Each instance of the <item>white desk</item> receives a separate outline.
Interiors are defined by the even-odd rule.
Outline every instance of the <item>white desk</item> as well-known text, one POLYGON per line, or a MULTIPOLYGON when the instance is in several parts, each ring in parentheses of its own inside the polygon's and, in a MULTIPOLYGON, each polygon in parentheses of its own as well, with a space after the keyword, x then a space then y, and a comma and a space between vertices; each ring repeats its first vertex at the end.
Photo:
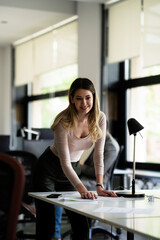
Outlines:
MULTIPOLYGON (((65 208, 83 215, 100 221, 101 222, 106 223, 119 228, 122 228, 128 232, 132 233, 136 233, 144 236, 147 238, 156 239, 160 239, 160 195, 160 191, 154 190, 145 190, 146 195, 152 195, 159 197, 159 198, 154 198, 154 201, 148 201, 148 197, 139 199, 105 198, 101 197, 97 200, 91 201, 92 200, 87 201, 81 199, 74 201, 58 199, 48 198, 45 196, 51 193, 29 193, 29 195, 35 198, 54 204, 61 206, 65 208)), ((71 199, 74 199, 74 197, 79 196, 79 193, 74 192, 70 192, 71 199), (76 193, 78 195, 72 195, 76 193)), ((63 193, 63 196, 67 194, 69 197, 68 193, 63 193)), ((129 240, 134 238, 127 237, 129 240)))

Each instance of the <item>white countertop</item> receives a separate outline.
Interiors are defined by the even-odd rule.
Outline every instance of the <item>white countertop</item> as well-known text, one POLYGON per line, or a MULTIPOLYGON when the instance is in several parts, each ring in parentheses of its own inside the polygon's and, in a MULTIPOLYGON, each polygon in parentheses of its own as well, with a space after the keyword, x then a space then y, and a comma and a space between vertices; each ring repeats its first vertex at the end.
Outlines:
POLYGON ((35 198, 54 204, 61 206, 65 208, 99 221, 105 223, 112 225, 119 228, 122 228, 127 231, 132 233, 136 233, 154 239, 160 239, 160 191, 156 190, 142 190, 139 192, 145 192, 146 196, 143 198, 136 199, 130 198, 110 198, 100 197, 96 200, 91 200, 81 199, 78 192, 61 192, 63 197, 57 198, 47 198, 46 196, 52 193, 29 193, 29 195, 35 198), (154 196, 153 202, 148 200, 148 196, 154 196))

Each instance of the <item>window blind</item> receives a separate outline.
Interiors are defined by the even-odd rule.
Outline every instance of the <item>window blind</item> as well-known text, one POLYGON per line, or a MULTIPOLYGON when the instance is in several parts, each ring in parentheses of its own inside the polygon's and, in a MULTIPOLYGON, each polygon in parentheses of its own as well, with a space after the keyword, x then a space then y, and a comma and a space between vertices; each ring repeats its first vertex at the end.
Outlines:
POLYGON ((143 67, 148 67, 160 64, 160 1, 158 0, 145 0, 144 3, 144 28, 143 35, 142 39, 143 39, 142 43, 143 49, 143 53, 142 57, 143 61, 143 67))
POLYGON ((41 74, 46 73, 53 70, 76 63, 77 63, 77 43, 78 39, 77 34, 77 21, 74 21, 51 31, 22 44, 15 47, 15 65, 16 65, 15 84, 16 86, 23 85, 32 82, 41 74))
POLYGON ((120 62, 129 59, 130 59, 139 55, 140 53, 140 21, 141 1, 139 0, 129 0, 112 6, 109 10, 109 35, 108 62, 111 63, 120 62))
POLYGON ((29 41, 20 45, 16 46, 15 51, 15 85, 18 86, 30 83, 33 79, 33 48, 32 41, 29 41))

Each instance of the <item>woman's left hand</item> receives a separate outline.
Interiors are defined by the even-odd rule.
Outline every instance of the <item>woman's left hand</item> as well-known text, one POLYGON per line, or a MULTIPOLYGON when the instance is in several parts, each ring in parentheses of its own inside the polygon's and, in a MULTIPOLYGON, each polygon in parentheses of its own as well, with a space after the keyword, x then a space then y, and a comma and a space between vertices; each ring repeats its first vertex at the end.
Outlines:
POLYGON ((97 188, 97 192, 98 196, 112 197, 118 197, 114 191, 104 190, 104 189, 100 187, 101 188, 97 188))

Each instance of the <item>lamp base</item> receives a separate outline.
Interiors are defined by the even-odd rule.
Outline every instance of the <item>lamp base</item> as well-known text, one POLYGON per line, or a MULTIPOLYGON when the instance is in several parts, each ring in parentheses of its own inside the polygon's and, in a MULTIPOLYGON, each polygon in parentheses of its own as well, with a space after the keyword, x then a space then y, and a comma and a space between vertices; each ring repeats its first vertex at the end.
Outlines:
POLYGON ((124 192, 116 192, 117 196, 119 197, 132 198, 140 198, 145 197, 145 194, 143 193, 136 193, 132 194, 134 193, 124 192))

